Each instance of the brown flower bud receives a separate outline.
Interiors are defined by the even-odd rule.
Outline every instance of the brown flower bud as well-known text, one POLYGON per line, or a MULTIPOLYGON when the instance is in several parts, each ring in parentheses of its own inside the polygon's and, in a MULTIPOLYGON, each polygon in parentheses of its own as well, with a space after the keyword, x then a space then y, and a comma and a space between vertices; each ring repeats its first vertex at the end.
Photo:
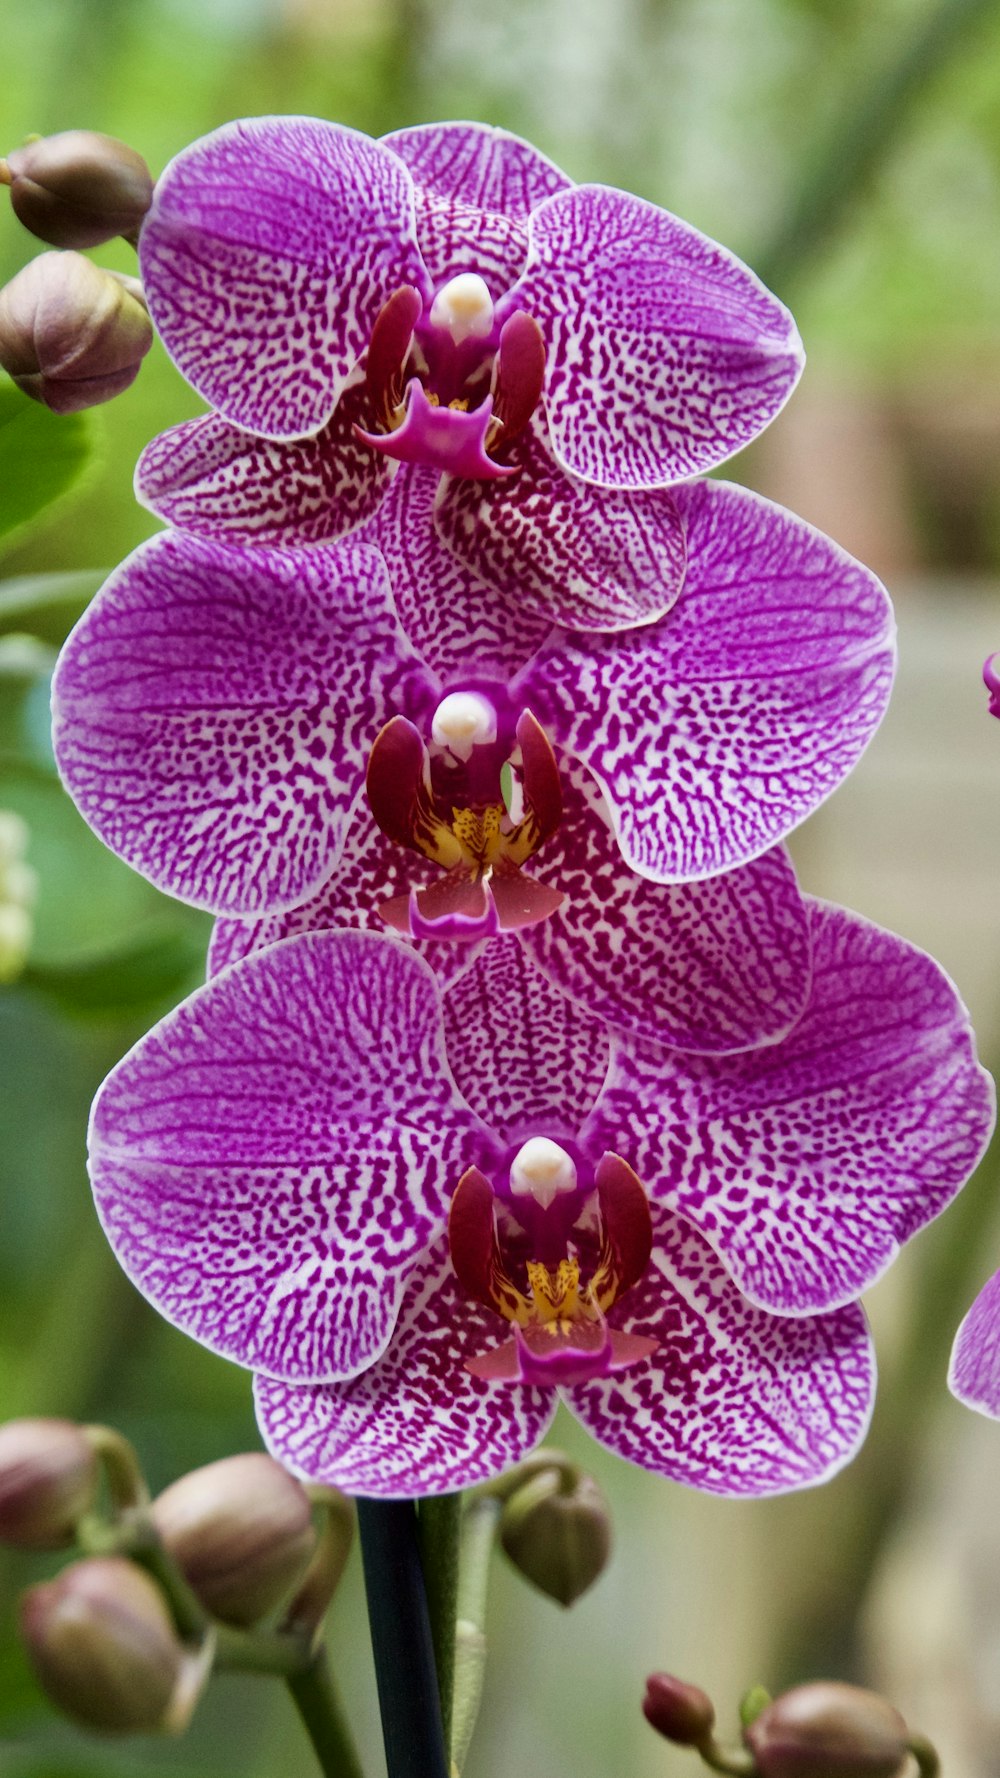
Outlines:
POLYGON ((844 1683, 818 1682, 794 1688, 770 1703, 744 1732, 744 1740, 754 1756, 761 1778, 899 1778, 906 1768, 908 1731, 901 1714, 879 1695, 844 1683))
POLYGON ((246 1627, 259 1621, 281 1601, 304 1570, 316 1543, 309 1499, 300 1483, 264 1452, 225 1458, 180 1478, 160 1495, 150 1510, 161 1537, 204 1607, 223 1622, 246 1627))
POLYGON ((152 326, 145 308, 121 279, 74 252, 41 254, 0 291, 0 364, 24 392, 60 414, 101 404, 126 389, 137 375, 140 363, 152 342, 152 326))
POLYGON ((82 1430, 67 1419, 18 1419, 0 1427, 0 1542, 24 1548, 56 1549, 70 1542, 77 1519, 91 1507, 97 1491, 99 1471, 97 1457, 82 1430))
POLYGON ((147 164, 137 152, 111 137, 91 131, 70 131, 32 141, 6 158, 12 206, 20 222, 42 241, 61 248, 88 248, 119 236, 134 237, 150 204, 154 188, 147 164))
POLYGON ((52 1581, 35 1587, 24 1595, 21 1606, 21 1632, 40 1683, 52 1702, 76 1720, 98 1730, 144 1731, 170 1727, 171 1706, 183 1681, 187 1659, 162 1595, 145 1572, 121 1557, 89 1558, 70 1567, 52 1581))
POLYGON ((697 1746, 708 1739, 714 1726, 715 1712, 711 1699, 701 1688, 664 1673, 649 1675, 642 1711, 650 1725, 668 1740, 680 1746, 697 1746))
POLYGON ((606 1565, 611 1551, 611 1520, 607 1500, 594 1479, 582 1473, 569 1480, 557 1469, 537 1473, 507 1497, 500 1521, 500 1542, 510 1560, 521 1573, 550 1598, 568 1607, 594 1583, 606 1565))

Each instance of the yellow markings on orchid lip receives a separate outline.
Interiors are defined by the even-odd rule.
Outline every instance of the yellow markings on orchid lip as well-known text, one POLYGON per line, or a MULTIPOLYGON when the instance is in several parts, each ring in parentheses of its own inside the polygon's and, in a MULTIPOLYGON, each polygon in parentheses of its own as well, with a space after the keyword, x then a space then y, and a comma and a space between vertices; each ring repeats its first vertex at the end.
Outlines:
POLYGON ((543 1324, 557 1322, 573 1322, 583 1311, 579 1295, 580 1269, 577 1259, 566 1258, 560 1261, 556 1270, 552 1271, 541 1262, 531 1260, 527 1264, 527 1275, 537 1319, 543 1324))

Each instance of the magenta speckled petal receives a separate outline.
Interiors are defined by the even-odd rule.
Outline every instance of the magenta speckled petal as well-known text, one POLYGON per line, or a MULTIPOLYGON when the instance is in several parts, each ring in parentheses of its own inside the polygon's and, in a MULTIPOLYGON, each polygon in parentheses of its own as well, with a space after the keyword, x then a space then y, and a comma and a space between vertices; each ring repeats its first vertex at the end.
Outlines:
POLYGON ((525 1456, 541 1440, 551 1423, 557 1398, 554 1390, 482 1384, 465 1371, 464 1360, 496 1340, 504 1327, 497 1317, 464 1299, 456 1284, 445 1242, 439 1242, 411 1273, 391 1345, 377 1364, 349 1382, 318 1388, 295 1388, 258 1376, 254 1389, 259 1423, 266 1445, 280 1462, 305 1479, 336 1485, 354 1494, 392 1498, 432 1495, 460 1489, 491 1479, 525 1456))
POLYGON ((869 741, 887 705, 894 665, 893 620, 887 596, 877 578, 814 529, 754 494, 720 482, 706 482, 674 493, 687 527, 688 569, 680 598, 662 623, 614 636, 554 636, 519 681, 519 691, 555 739, 580 756, 601 783, 610 804, 623 854, 638 872, 662 883, 708 877, 751 860, 781 840, 841 783, 869 741))
POLYGON ((773 1495, 827 1481, 854 1456, 867 1431, 875 1387, 874 1355, 862 1310, 854 1303, 828 1315, 792 1321, 765 1313, 744 1300, 703 1238, 678 1217, 659 1209, 654 1215, 654 1247, 650 1272, 610 1316, 615 1325, 662 1342, 649 1359, 617 1376, 562 1390, 567 1404, 602 1444, 634 1463, 697 1489, 732 1497, 773 1495))
POLYGON ((778 412, 798 380, 804 358, 790 313, 738 259, 688 225, 637 196, 593 184, 557 194, 536 209, 529 220, 530 257, 508 304, 526 309, 540 325, 548 347, 546 402, 556 457, 569 472, 604 486, 651 488, 667 486, 716 465, 750 442, 778 412))
POLYGON ((978 1065, 967 1015, 949 979, 931 958, 898 938, 843 910, 812 902, 813 986, 806 1014, 783 1042, 738 1056, 713 1059, 668 1055, 622 1041, 587 1138, 625 1153, 653 1195, 686 1215, 710 1239, 746 1297, 779 1315, 819 1313, 854 1299, 881 1275, 904 1242, 946 1207, 977 1164, 993 1126, 993 1082, 978 1065), (621 1148, 631 1129, 633 1149, 621 1148))
POLYGON ((429 968, 400 945, 367 934, 343 933, 300 938, 268 949, 218 977, 161 1021, 110 1074, 95 1101, 90 1132, 91 1174, 101 1219, 123 1268, 165 1316, 212 1349, 240 1363, 292 1381, 323 1381, 352 1374, 379 1355, 392 1330, 405 1275, 444 1224, 450 1194, 465 1167, 489 1150, 489 1140, 454 1084, 445 1056, 437 986, 429 968))
POLYGON ((529 661, 551 628, 551 621, 528 610, 520 598, 518 586, 499 588, 486 583, 446 547, 435 525, 435 502, 440 479, 435 470, 408 465, 401 468, 376 515, 364 531, 364 537, 382 552, 388 569, 400 621, 414 647, 442 681, 460 681, 463 674, 506 681, 529 661))
POLYGON ((448 988, 443 1001, 449 1061, 458 1084, 477 1113, 508 1143, 523 1139, 539 1130, 552 1137, 574 1137, 593 1106, 606 1077, 610 1060, 610 1036, 601 1018, 574 1005, 533 966, 518 935, 508 934, 491 939, 464 973, 448 988))
POLYGON ((520 934, 525 949, 562 991, 624 1032, 687 1050, 717 1053, 740 1050, 779 1039, 803 1012, 809 991, 811 950, 808 914, 790 862, 779 848, 741 869, 701 882, 676 885, 653 884, 629 869, 618 849, 599 787, 577 763, 562 760, 560 766, 564 808, 561 828, 546 844, 534 867, 539 875, 565 892, 567 899, 557 914, 520 934))
POLYGON ((225 125, 181 152, 162 173, 140 236, 140 266, 151 315, 171 356, 195 390, 232 422, 264 437, 293 439, 317 431, 328 422, 350 372, 368 343, 375 318, 390 295, 402 285, 427 286, 416 242, 413 183, 398 157, 356 131, 308 117, 280 116, 244 120, 225 125))
MULTIPOLYGON (((407 891, 421 868, 411 852, 387 839, 373 821, 364 795, 350 815, 344 848, 334 871, 317 893, 290 910, 256 920, 221 919, 216 922, 209 947, 208 970, 210 976, 262 947, 303 933, 349 927, 372 931, 409 947, 410 941, 391 933, 377 911, 381 903, 407 891)), ((468 945, 421 941, 417 951, 432 968, 441 988, 470 965, 474 952, 468 945)), ((428 882, 433 880, 435 866, 426 864, 428 882)))
POLYGON ((215 414, 184 422, 153 439, 139 458, 135 482, 137 499, 166 522, 197 533, 245 544, 307 544, 334 540, 370 517, 384 497, 392 477, 391 467, 352 434, 360 408, 354 387, 343 395, 329 425, 315 436, 296 442, 277 442, 251 436, 215 414))
POLYGON ((382 139, 406 164, 416 185, 418 237, 429 276, 437 287, 460 273, 474 271, 485 279, 495 298, 511 286, 524 268, 528 245, 527 220, 532 209, 550 195, 571 185, 564 174, 526 141, 487 125, 463 122, 430 124, 400 130, 382 139))
POLYGON ((997 1273, 983 1286, 958 1329, 951 1357, 948 1380, 952 1393, 967 1406, 992 1418, 1000 1418, 1000 1273, 997 1273))
POLYGON ((435 523, 455 554, 497 589, 514 589, 527 609, 569 629, 614 631, 660 619, 675 602, 683 582, 686 558, 684 528, 671 493, 633 494, 593 487, 564 473, 551 455, 541 420, 515 444, 512 457, 520 473, 508 483, 450 480, 442 486, 435 523))
POLYGON ((85 818, 108 846, 166 891, 216 912, 257 915, 297 903, 322 883, 336 862, 373 739, 388 715, 401 708, 422 712, 429 694, 427 677, 398 627, 382 559, 359 542, 290 551, 245 550, 171 531, 146 543, 113 574, 65 645, 53 685, 54 745, 64 782, 85 818))

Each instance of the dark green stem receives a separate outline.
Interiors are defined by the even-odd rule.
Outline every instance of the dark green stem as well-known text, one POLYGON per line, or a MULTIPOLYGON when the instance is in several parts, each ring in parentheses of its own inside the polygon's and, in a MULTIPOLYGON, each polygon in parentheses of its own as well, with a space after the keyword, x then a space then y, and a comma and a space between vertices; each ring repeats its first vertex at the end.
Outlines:
POLYGON ((321 1646, 302 1670, 288 1676, 286 1683, 317 1757, 324 1778, 363 1778, 363 1772, 337 1696, 325 1649, 321 1646))
POLYGON ((939 0, 893 64, 874 73, 859 93, 853 86, 846 104, 829 134, 807 160, 800 185, 772 241, 752 261, 765 282, 780 291, 833 229, 866 182, 926 85, 939 75, 950 54, 960 47, 964 33, 979 21, 995 15, 995 0, 939 0))
POLYGON ((419 1549, 416 1511, 412 1502, 361 1500, 357 1503, 372 1642, 385 1747, 388 1778, 448 1778, 429 1613, 419 1549))
POLYGON ((421 1501, 418 1514, 419 1541, 435 1660, 445 1745, 450 1748, 453 1712, 462 1496, 458 1492, 421 1501))

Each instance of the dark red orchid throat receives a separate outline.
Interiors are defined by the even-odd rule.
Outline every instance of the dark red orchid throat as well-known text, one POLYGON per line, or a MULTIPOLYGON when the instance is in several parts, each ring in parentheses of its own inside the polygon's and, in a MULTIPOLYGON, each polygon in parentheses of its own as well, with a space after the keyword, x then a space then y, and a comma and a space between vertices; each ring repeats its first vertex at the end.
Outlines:
POLYGON ((557 911, 564 894, 524 874, 523 863, 559 828, 563 807, 558 767, 546 734, 530 711, 513 712, 502 689, 455 691, 444 698, 433 717, 429 743, 410 720, 395 716, 380 732, 371 753, 365 785, 374 821, 391 840, 432 860, 445 872, 438 882, 383 902, 378 913, 392 927, 412 937, 473 940, 536 923, 557 911))
POLYGON ((506 461, 507 446, 522 432, 540 400, 545 370, 545 345, 538 325, 524 310, 516 310, 500 325, 488 287, 477 273, 464 273, 450 279, 426 306, 417 288, 404 285, 389 298, 376 318, 366 356, 365 375, 371 430, 355 427, 356 435, 378 452, 399 461, 424 464, 450 474, 475 479, 496 479, 514 474, 516 466, 506 461))
POLYGON ((498 1191, 477 1167, 466 1170, 453 1197, 449 1221, 450 1253, 457 1279, 465 1294, 513 1324, 513 1337, 467 1360, 466 1367, 479 1380, 569 1386, 612 1374, 643 1361, 657 1347, 657 1340, 609 1328, 605 1312, 645 1274, 651 1256, 652 1232, 648 1198, 635 1172, 618 1156, 607 1152, 593 1170, 547 1137, 533 1137, 521 1146, 510 1163, 508 1179, 498 1191))

